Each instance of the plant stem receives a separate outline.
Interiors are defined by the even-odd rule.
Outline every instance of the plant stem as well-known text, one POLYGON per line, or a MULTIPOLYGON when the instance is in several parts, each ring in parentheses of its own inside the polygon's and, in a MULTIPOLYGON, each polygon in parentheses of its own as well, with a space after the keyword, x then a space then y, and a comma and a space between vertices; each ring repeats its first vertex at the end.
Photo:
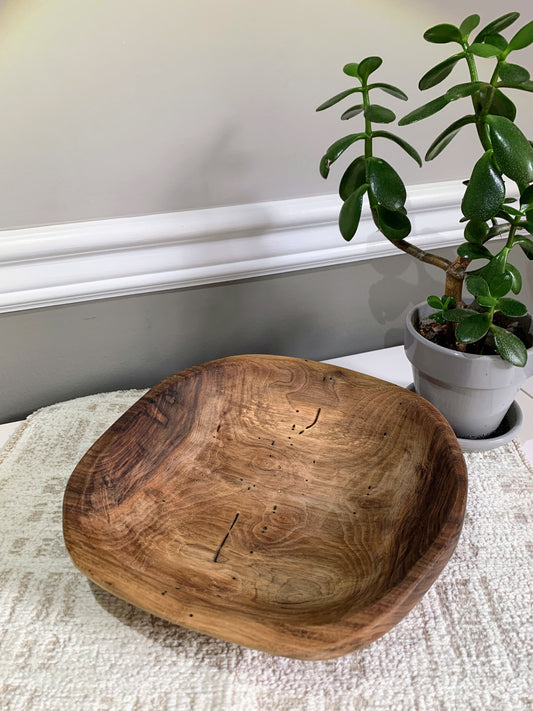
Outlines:
POLYGON ((508 237, 507 240, 506 244, 506 248, 510 249, 513 247, 514 243, 514 239, 516 231, 518 228, 518 224, 516 223, 511 223, 509 229, 508 237))
POLYGON ((456 306, 456 308, 462 308, 462 288, 466 272, 471 260, 458 256, 449 266, 446 270, 445 291, 445 295, 454 297, 456 306))
POLYGON ((365 121, 365 132, 366 136, 364 141, 365 151, 365 158, 368 158, 372 156, 372 138, 371 134, 372 130, 371 121, 367 117, 366 113, 368 108, 370 104, 369 96, 369 92, 366 80, 362 85, 362 95, 364 111, 365 121))
MULTIPOLYGON (((389 240, 396 247, 425 263, 438 267, 445 271, 445 295, 449 295, 455 298, 457 308, 461 307, 462 286, 464 279, 465 271, 471 260, 469 260, 458 257, 452 262, 445 258, 423 250, 410 243, 405 240, 389 240)), ((447 340, 450 345, 455 344, 457 350, 463 351, 466 350, 466 346, 456 342, 455 335, 455 326, 452 322, 448 322, 446 330, 447 332, 447 340)))
MULTIPOLYGON (((364 151, 365 160, 373 156, 372 139, 372 127, 371 120, 367 118, 366 111, 370 105, 369 92, 366 80, 362 84, 362 95, 364 111, 365 128, 364 151)), ((367 192, 369 203, 375 225, 379 225, 379 220, 376 201, 371 190, 367 192)), ((366 168, 366 180, 368 184, 368 168, 366 168)))
POLYGON ((397 248, 425 263, 438 267, 445 271, 449 269, 452 263, 447 259, 421 249, 403 239, 399 240, 389 239, 390 242, 397 248))
MULTIPOLYGON (((485 104, 479 109, 479 94, 472 95, 472 102, 476 119, 476 129, 483 148, 486 151, 492 148, 485 120, 486 113, 485 108, 491 105, 494 89, 488 91, 488 95, 485 100, 485 104)), ((470 51, 467 42, 463 46, 470 76, 471 81, 475 82, 479 81, 479 77, 474 57, 470 51)))
POLYGON ((469 71, 471 81, 476 82, 480 80, 478 75, 477 68, 474 57, 470 51, 469 52, 469 47, 467 43, 463 43, 463 48, 469 71))
MULTIPOLYGON (((445 296, 452 296, 455 300, 455 308, 462 308, 462 290, 466 272, 471 260, 458 256, 450 265, 446 271, 445 288, 445 296)), ((466 352, 466 344, 462 344, 456 340, 455 335, 456 324, 448 321, 447 328, 447 339, 449 347, 462 352, 466 352)))
MULTIPOLYGON (((370 105, 369 91, 366 79, 362 84, 362 95, 364 111, 365 125, 364 154, 365 160, 373 156, 372 135, 372 127, 371 120, 367 118, 366 111, 370 105)), ((368 190, 367 194, 374 223, 379 227, 379 217, 377 207, 377 202, 371 190, 368 190)), ((366 181, 369 182, 368 177, 368 168, 365 168, 366 172, 366 181)))
POLYGON ((503 234, 509 230, 508 224, 496 224, 491 227, 489 231, 485 237, 482 241, 483 245, 489 240, 494 237, 503 234))

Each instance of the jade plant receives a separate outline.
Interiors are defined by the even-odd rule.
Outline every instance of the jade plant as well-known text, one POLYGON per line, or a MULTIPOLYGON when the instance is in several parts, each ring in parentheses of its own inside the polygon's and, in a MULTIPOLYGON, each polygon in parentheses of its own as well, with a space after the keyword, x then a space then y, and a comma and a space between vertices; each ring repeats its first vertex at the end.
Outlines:
POLYGON ((339 193, 343 202, 339 216, 340 233, 349 242, 358 230, 365 194, 377 229, 399 249, 444 271, 444 295, 428 297, 428 303, 436 311, 431 316, 442 329, 445 347, 480 353, 495 352, 515 366, 524 366, 527 360, 526 346, 513 321, 527 313, 526 305, 514 298, 522 289, 522 275, 508 258, 517 245, 531 261, 533 254, 533 145, 515 123, 516 108, 508 94, 517 91, 533 92, 533 82, 527 69, 514 62, 514 54, 533 43, 533 20, 506 39, 502 33, 519 18, 519 12, 510 12, 496 19, 477 32, 480 16, 472 13, 458 26, 440 23, 424 32, 424 39, 431 43, 455 45, 455 52, 425 73, 419 81, 420 91, 431 89, 447 79, 457 65, 465 62, 470 80, 453 85, 437 97, 403 116, 397 124, 403 126, 429 118, 456 101, 469 102, 464 115, 454 121, 435 138, 425 154, 425 161, 434 160, 462 129, 475 131, 477 138, 471 175, 466 182, 461 207, 464 238, 453 261, 420 249, 407 240, 412 227, 406 209, 406 188, 398 172, 378 154, 381 139, 394 142, 412 159, 422 167, 422 160, 417 150, 400 136, 381 127, 396 121, 395 112, 373 100, 381 92, 403 101, 409 99, 401 88, 373 79, 382 62, 379 56, 368 56, 358 63, 347 63, 343 69, 344 73, 358 84, 335 95, 317 108, 320 112, 355 94, 358 103, 347 108, 341 115, 342 120, 363 119, 362 130, 340 138, 328 148, 320 163, 320 174, 327 179, 332 164, 350 147, 363 146, 340 178, 339 193), (474 299, 470 303, 463 302, 463 284, 474 299))

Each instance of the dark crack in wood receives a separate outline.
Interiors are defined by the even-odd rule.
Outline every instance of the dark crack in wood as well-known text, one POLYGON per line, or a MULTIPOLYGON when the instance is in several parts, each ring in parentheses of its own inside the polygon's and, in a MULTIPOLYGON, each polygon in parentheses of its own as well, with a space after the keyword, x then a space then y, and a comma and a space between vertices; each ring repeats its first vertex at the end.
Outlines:
POLYGON ((299 434, 303 434, 305 431, 305 430, 309 429, 314 426, 317 422, 320 415, 321 409, 322 408, 318 408, 317 414, 316 414, 315 418, 312 423, 304 428, 304 430, 300 431, 299 434))
POLYGON ((227 532, 222 541, 215 555, 214 560, 213 562, 217 562, 218 557, 223 547, 226 542, 229 535, 232 529, 235 525, 239 516, 239 513, 236 513, 235 517, 227 532))

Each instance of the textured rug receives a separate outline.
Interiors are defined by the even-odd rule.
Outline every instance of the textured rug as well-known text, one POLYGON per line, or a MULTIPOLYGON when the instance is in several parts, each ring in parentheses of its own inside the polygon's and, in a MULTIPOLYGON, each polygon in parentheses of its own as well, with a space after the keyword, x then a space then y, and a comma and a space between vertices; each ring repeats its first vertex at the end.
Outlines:
POLYGON ((151 616, 97 588, 75 569, 63 545, 61 526, 63 492, 72 469, 97 437, 143 393, 136 390, 81 398, 37 411, 14 435, 0 456, 0 706, 1 710, 105 711, 267 711, 346 711, 363 709, 389 711, 453 711, 457 710, 514 711, 533 708, 532 683, 533 634, 532 617, 533 490, 532 471, 518 445, 514 442, 491 452, 466 454, 471 486, 462 538, 447 568, 423 599, 399 625, 371 646, 338 659, 321 662, 304 662, 271 656, 194 633, 151 616))

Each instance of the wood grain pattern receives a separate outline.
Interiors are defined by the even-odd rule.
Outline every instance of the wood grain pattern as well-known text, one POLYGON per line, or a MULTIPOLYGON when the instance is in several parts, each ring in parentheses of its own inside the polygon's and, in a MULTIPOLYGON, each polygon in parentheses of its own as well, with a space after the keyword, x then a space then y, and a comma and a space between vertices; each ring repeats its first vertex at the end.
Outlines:
POLYGON ((395 385, 332 365, 278 356, 255 355, 231 357, 194 367, 167 378, 145 395, 98 440, 77 465, 65 490, 63 516, 64 541, 77 568, 104 589, 158 616, 208 634, 275 654, 304 659, 325 659, 345 654, 378 638, 403 617, 433 583, 454 550, 462 527, 467 487, 466 466, 456 439, 445 419, 425 400, 395 385))

